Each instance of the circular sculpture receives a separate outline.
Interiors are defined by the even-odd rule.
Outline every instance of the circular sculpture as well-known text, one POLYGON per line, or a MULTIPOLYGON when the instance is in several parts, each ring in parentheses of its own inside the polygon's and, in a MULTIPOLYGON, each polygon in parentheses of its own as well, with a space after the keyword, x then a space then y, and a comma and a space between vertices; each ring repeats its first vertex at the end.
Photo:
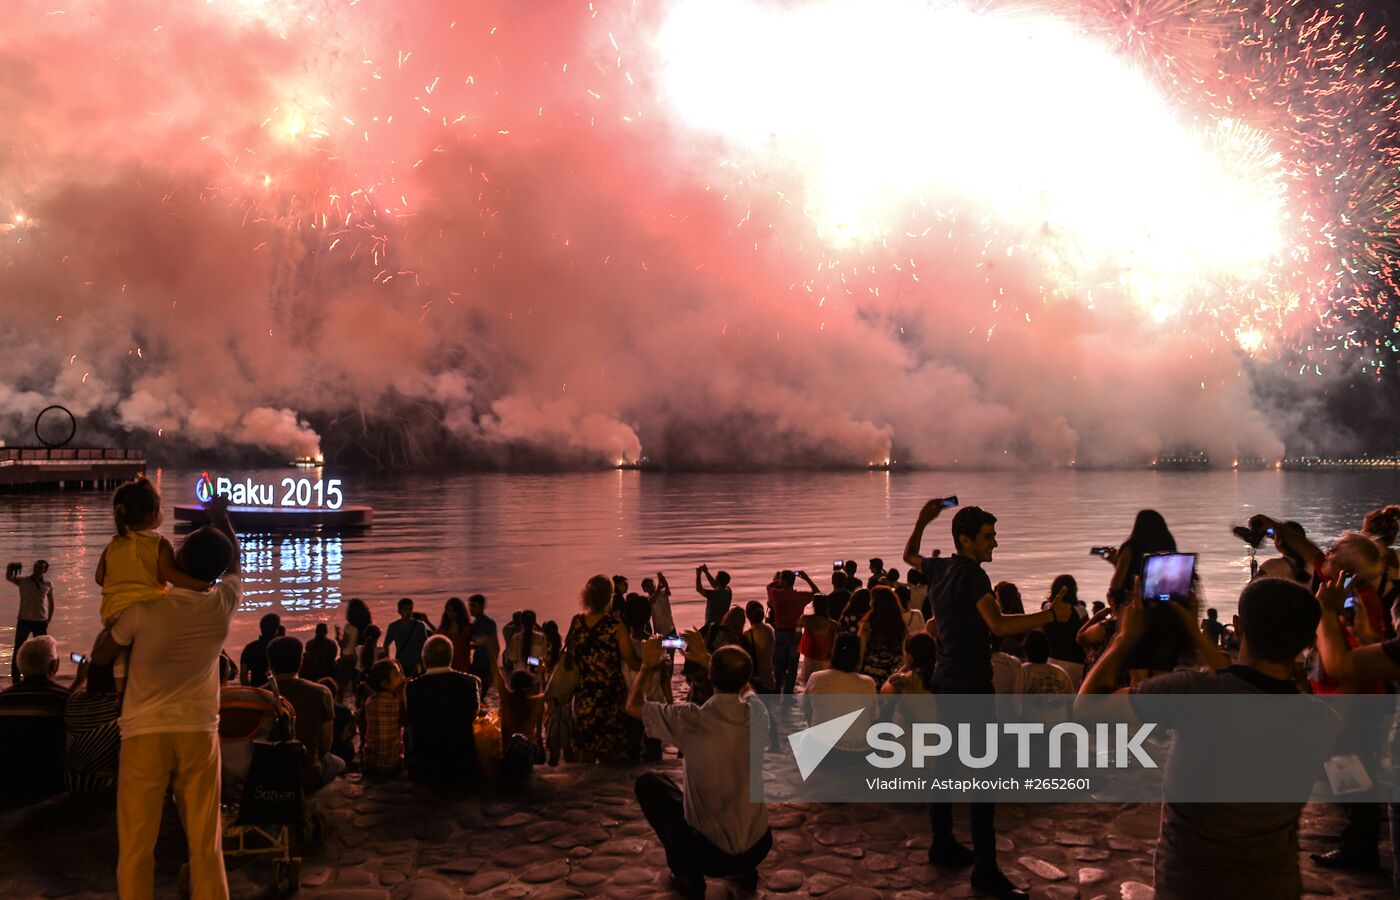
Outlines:
POLYGON ((50 405, 39 412, 34 423, 34 432, 40 443, 49 448, 63 447, 72 440, 76 432, 76 419, 70 411, 61 405, 50 405), (44 428, 40 428, 47 415, 51 423, 50 429, 53 433, 46 437, 44 428), (61 423, 62 417, 67 417, 66 434, 61 423), (56 436, 63 433, 61 440, 56 436))

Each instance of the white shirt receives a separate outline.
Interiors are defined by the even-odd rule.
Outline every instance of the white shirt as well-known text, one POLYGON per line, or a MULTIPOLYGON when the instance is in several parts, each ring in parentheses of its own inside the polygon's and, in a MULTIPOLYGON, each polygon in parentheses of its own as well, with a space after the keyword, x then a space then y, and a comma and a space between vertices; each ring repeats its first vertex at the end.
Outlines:
POLYGON ((768 713, 756 696, 716 693, 704 704, 646 702, 641 719, 649 736, 677 746, 684 753, 684 820, 724 852, 737 855, 753 847, 769 829, 764 803, 750 801, 750 731, 766 743, 768 732, 768 713))
POLYGON ((128 676, 119 725, 123 739, 143 734, 175 732, 216 732, 219 708, 219 655, 228 635, 231 618, 241 599, 241 580, 235 575, 227 575, 216 586, 203 593, 171 587, 163 598, 130 606, 120 614, 110 633, 116 643, 131 647, 128 676))
POLYGON ((810 711, 808 721, 815 725, 860 709, 862 714, 847 730, 835 745, 835 749, 864 752, 868 749, 865 739, 866 732, 877 715, 875 681, 867 675, 830 668, 813 673, 805 686, 804 703, 810 711))
POLYGON ((670 593, 668 589, 658 589, 650 598, 652 613, 653 628, 656 634, 662 636, 667 635, 676 630, 671 605, 670 593))
POLYGON ((926 621, 920 609, 914 607, 911 602, 911 607, 904 614, 904 618, 908 633, 912 634, 918 632, 924 631, 926 627, 926 621))
POLYGON ((1024 675, 1021 661, 1017 658, 1003 652, 992 653, 991 661, 993 672, 993 682, 995 693, 1002 694, 1020 694, 1023 690, 1023 681, 1024 675))

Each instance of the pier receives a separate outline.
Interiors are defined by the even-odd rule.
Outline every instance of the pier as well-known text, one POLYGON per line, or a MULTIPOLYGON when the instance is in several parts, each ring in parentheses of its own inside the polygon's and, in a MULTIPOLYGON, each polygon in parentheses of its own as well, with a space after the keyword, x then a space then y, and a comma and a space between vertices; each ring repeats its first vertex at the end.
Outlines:
POLYGON ((87 490, 108 489, 134 478, 146 470, 147 460, 143 451, 107 448, 57 447, 0 447, 0 491, 51 490, 87 490))

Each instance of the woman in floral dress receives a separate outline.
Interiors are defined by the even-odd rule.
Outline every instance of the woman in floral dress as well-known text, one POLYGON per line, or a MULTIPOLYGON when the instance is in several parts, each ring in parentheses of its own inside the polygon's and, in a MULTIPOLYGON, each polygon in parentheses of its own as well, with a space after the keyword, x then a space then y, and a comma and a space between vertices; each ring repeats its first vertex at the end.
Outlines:
POLYGON ((584 762, 624 759, 627 749, 627 687, 621 670, 624 659, 632 669, 640 668, 640 661, 624 626, 609 610, 613 587, 612 580, 603 574, 589 579, 581 594, 583 613, 574 617, 566 642, 567 649, 580 671, 579 683, 573 695, 574 741, 584 762))

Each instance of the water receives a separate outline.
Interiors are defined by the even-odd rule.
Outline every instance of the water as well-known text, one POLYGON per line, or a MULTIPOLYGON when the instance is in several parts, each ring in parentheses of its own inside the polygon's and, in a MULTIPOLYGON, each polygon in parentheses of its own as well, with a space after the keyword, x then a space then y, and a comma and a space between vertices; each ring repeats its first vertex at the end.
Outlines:
MULTIPOLYGON (((1074 573, 1085 601, 1103 597, 1111 570, 1087 548, 1125 539, 1137 509, 1153 506, 1165 515, 1182 549, 1198 552, 1207 599, 1227 618, 1248 575, 1248 553, 1228 529, 1257 511, 1296 519, 1319 541, 1358 526, 1365 511, 1400 498, 1400 476, 1390 472, 1160 472, 675 474, 612 471, 553 475, 346 475, 346 503, 374 506, 375 527, 358 535, 244 535, 247 597, 233 624, 232 651, 251 639, 263 612, 278 611, 292 634, 308 635, 318 620, 340 621, 343 599, 363 596, 381 625, 392 619, 396 599, 409 595, 436 621, 445 598, 484 592, 499 623, 516 608, 531 608, 566 627, 584 580, 598 572, 628 574, 635 591, 642 577, 662 569, 671 581, 678 623, 698 624, 703 606, 693 589, 695 567, 704 561, 733 575, 736 600, 762 599, 766 581, 776 569, 804 567, 824 586, 835 558, 867 559, 874 555, 903 570, 900 555, 919 506, 930 496, 954 494, 997 514, 1000 546, 987 568, 993 580, 1014 580, 1030 602, 1042 597, 1055 574, 1074 573)), ((0 494, 0 559, 51 561, 57 604, 53 627, 63 652, 87 652, 98 629, 99 592, 92 575, 112 529, 107 493, 0 494)), ((174 503, 192 503, 196 471, 154 471, 167 506, 164 532, 170 535, 174 503)), ((18 593, 0 584, 0 671, 7 669, 18 593)), ((927 532, 923 551, 952 549, 946 513, 927 532)), ((242 473, 273 482, 310 473, 279 469, 242 473)))

